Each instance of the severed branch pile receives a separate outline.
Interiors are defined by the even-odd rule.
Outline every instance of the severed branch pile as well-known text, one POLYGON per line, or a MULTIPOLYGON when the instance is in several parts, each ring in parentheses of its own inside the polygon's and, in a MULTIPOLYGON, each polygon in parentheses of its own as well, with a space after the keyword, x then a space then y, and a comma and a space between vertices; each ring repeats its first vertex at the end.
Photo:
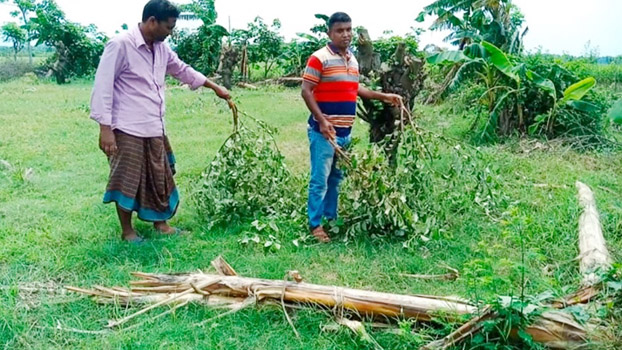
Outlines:
MULTIPOLYGON (((346 316, 389 323, 396 318, 409 319, 425 322, 458 321, 466 315, 474 315, 472 319, 447 337, 427 345, 426 349, 446 349, 457 344, 482 330, 486 321, 496 318, 498 314, 490 307, 479 308, 470 302, 453 297, 443 297, 419 295, 404 295, 305 283, 297 271, 289 271, 283 280, 260 279, 238 276, 234 269, 219 256, 212 264, 217 273, 158 274, 137 272, 132 275, 140 279, 131 283, 131 288, 109 288, 97 286, 89 290, 67 286, 68 290, 92 296, 98 303, 118 303, 126 305, 149 305, 140 310, 119 320, 110 321, 106 328, 118 328, 135 318, 161 306, 170 306, 169 310, 156 316, 160 317, 191 302, 213 307, 229 308, 227 312, 221 313, 218 317, 241 310, 252 305, 275 304, 285 307, 313 306, 334 311, 342 325, 346 316), (287 281, 288 276, 294 281, 287 281)), ((581 271, 584 276, 583 289, 574 295, 550 305, 550 311, 542 312, 525 330, 535 341, 551 348, 568 349, 587 344, 589 335, 593 330, 576 322, 571 314, 563 310, 566 306, 591 301, 597 294, 599 282, 593 272, 609 267, 610 261, 591 190, 586 186, 578 182, 580 201, 585 210, 579 223, 581 271)), ((211 318, 200 323, 211 322, 211 318)), ((285 312, 288 321, 293 325, 285 312)))

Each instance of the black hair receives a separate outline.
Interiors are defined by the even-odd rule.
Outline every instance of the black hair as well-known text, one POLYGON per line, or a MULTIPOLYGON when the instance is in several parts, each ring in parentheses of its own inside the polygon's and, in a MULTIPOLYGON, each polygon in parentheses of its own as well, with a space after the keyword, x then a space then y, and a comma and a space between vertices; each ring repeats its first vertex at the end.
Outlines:
POLYGON ((142 21, 145 22, 151 17, 155 17, 156 21, 168 21, 169 18, 179 18, 180 12, 177 7, 167 0, 150 0, 144 7, 142 17, 142 21))
POLYGON ((328 29, 331 30, 334 24, 337 23, 347 23, 352 22, 350 16, 347 14, 343 12, 337 12, 333 14, 329 17, 328 24, 328 29))

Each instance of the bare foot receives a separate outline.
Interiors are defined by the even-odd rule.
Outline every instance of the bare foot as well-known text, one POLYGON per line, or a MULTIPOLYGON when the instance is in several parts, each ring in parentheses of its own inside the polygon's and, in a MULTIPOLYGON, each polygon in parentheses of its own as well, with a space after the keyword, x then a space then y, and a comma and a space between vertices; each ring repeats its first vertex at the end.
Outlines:
POLYGON ((132 230, 123 231, 122 234, 122 240, 127 241, 135 241, 143 238, 137 235, 136 231, 132 230))
POLYGON ((154 222, 154 226, 157 231, 162 234, 168 235, 177 233, 179 231, 178 230, 172 227, 165 221, 160 221, 158 222, 154 222))

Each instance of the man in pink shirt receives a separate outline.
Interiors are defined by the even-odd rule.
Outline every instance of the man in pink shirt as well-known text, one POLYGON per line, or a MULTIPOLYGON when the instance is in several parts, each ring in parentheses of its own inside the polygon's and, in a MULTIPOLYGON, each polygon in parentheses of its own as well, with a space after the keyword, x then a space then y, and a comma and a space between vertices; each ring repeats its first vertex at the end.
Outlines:
POLYGON ((164 41, 171 34, 180 11, 167 0, 151 0, 144 6, 142 22, 107 43, 97 70, 91 101, 91 118, 100 124, 99 147, 108 157, 111 169, 103 203, 115 202, 124 240, 139 243, 143 240, 132 227, 132 213, 137 212, 138 219, 153 222, 155 229, 164 234, 180 233, 178 229, 169 226, 167 222, 175 213, 179 203, 179 196, 173 179, 175 160, 167 138, 164 124, 165 108, 165 75, 169 74, 194 89, 203 86, 212 89, 220 98, 230 99, 227 89, 213 82, 180 60, 164 41))

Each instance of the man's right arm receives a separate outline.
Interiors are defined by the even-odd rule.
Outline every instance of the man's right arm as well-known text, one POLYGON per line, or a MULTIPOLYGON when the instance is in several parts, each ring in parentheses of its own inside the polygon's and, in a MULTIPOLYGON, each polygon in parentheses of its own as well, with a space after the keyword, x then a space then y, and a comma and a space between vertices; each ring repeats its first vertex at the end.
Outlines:
POLYGON ((321 110, 313 94, 313 90, 320 80, 321 74, 323 67, 321 62, 315 57, 311 56, 309 59, 303 76, 302 89, 301 95, 308 109, 312 113, 319 125, 320 131, 325 138, 329 140, 334 140, 336 136, 336 132, 332 124, 330 124, 321 110))
POLYGON ((114 83, 119 74, 122 69, 123 63, 123 55, 120 51, 122 46, 118 41, 112 40, 107 43, 97 69, 91 100, 91 118, 100 124, 99 148, 108 156, 112 156, 117 151, 116 141, 111 127, 112 121, 112 107, 113 101, 114 83))

